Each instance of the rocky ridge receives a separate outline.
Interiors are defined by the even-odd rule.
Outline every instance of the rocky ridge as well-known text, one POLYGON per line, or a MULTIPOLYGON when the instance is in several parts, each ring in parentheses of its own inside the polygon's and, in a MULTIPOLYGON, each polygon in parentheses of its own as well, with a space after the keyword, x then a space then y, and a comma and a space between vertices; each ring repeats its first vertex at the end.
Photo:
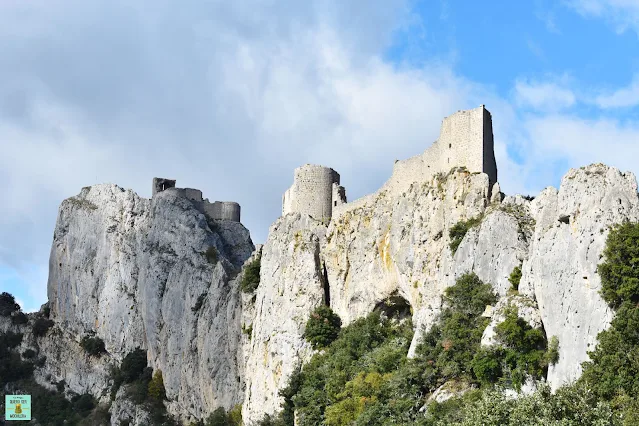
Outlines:
MULTIPOLYGON (((50 387, 64 379, 67 389, 79 393, 89 392, 103 401, 109 401, 109 368, 138 346, 146 349, 150 366, 163 372, 169 411, 185 421, 203 418, 220 405, 228 409, 241 402, 246 425, 278 411, 281 401, 278 391, 286 386, 292 373, 315 353, 304 338, 304 327, 311 311, 323 302, 330 305, 346 324, 366 315, 390 296, 400 296, 411 305, 416 332, 410 352, 441 310, 443 291, 465 272, 472 272, 493 285, 501 300, 485 312, 493 320, 484 333, 483 344, 491 344, 491 331, 509 304, 514 304, 525 319, 559 339, 560 361, 549 370, 548 379, 553 388, 578 376, 598 333, 609 325, 612 313, 599 295, 600 281, 596 271, 610 226, 625 220, 639 221, 639 201, 635 176, 600 164, 568 171, 558 189, 547 188, 535 198, 502 195, 497 184, 491 189, 487 175, 458 168, 412 185, 402 193, 383 190, 340 208, 329 225, 295 213, 276 220, 263 247, 255 248, 246 229, 237 222, 210 220, 188 201, 167 190, 148 200, 114 185, 96 185, 61 203, 51 251, 48 296, 54 327, 37 345, 48 360, 36 372, 37 381, 50 387), (260 284, 254 295, 240 293, 241 267, 260 254, 261 258, 260 284), (88 333, 103 338, 108 354, 100 359, 87 356, 78 343, 88 333), (454 253, 448 232, 456 223, 473 218, 479 223, 469 229, 454 253), (508 278, 516 267, 521 267, 522 275, 517 293, 513 291, 508 278)), ((146 415, 119 395, 111 406, 113 425, 124 419, 142 425, 146 415)))

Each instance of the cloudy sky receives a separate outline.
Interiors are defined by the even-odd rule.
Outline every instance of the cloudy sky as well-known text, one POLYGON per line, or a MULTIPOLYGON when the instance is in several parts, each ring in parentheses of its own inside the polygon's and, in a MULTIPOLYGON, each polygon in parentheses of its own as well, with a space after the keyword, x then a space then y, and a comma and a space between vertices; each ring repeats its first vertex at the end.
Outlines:
POLYGON ((376 190, 390 175, 393 162, 422 152, 436 139, 442 118, 458 110, 485 104, 493 115, 499 178, 504 192, 533 194, 549 185, 557 186, 568 168, 600 161, 639 173, 639 0, 550 0, 474 2, 463 0, 353 0, 287 1, 259 0, 225 1, 41 0, 0 0, 0 176, 4 191, 0 207, 0 291, 11 291, 29 311, 46 301, 47 262, 58 205, 85 185, 111 182, 149 197, 152 176, 176 178, 179 186, 200 188, 209 199, 239 201, 243 219, 256 242, 264 242, 269 226, 280 214, 281 193, 291 184, 295 166, 317 162, 338 170, 351 200, 376 190))

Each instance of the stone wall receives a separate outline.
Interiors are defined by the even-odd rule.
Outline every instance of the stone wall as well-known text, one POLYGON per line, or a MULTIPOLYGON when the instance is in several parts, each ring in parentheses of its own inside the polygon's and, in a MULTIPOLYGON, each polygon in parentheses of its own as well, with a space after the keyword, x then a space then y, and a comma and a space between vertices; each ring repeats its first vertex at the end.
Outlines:
POLYGON ((395 163, 392 176, 386 183, 383 188, 396 193, 406 191, 413 182, 421 182, 428 181, 435 173, 447 173, 454 167, 465 167, 471 172, 488 174, 491 185, 497 182, 497 170, 493 147, 494 143, 492 129, 492 121, 490 112, 482 105, 478 108, 457 112, 443 120, 438 140, 422 154, 395 163))
POLYGON ((332 211, 334 206, 342 204, 346 201, 345 189, 339 185, 340 181, 340 175, 334 170, 327 167, 316 165, 307 164, 296 169, 294 176, 294 184, 283 194, 283 201, 282 214, 297 213, 308 215, 316 219, 320 220, 332 217, 332 211))
POLYGON ((201 209, 209 216, 214 219, 228 220, 238 222, 240 222, 240 205, 235 202, 224 202, 216 201, 212 203, 208 202, 208 200, 204 200, 201 204, 201 209))
POLYGON ((153 178, 153 198, 158 193, 166 190, 174 192, 180 197, 192 201, 199 211, 209 216, 210 218, 220 220, 227 220, 236 222, 240 222, 240 218, 241 208, 239 204, 235 202, 226 202, 216 201, 212 203, 207 199, 203 199, 201 190, 190 188, 175 188, 176 180, 172 180, 160 178, 153 178))

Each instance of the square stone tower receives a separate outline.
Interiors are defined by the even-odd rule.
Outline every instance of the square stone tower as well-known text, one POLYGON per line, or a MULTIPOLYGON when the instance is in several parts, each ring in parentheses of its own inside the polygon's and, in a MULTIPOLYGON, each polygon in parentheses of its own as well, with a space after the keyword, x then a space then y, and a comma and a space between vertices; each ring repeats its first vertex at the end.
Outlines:
POLYGON ((492 117, 489 111, 482 105, 477 108, 469 110, 459 111, 444 119, 441 126, 439 138, 422 154, 395 163, 392 176, 385 184, 385 189, 396 191, 404 191, 414 182, 423 182, 428 180, 438 173, 446 173, 455 167, 466 167, 470 172, 483 173, 488 175, 491 187, 497 180, 497 168, 494 153, 494 140, 492 126, 492 117))

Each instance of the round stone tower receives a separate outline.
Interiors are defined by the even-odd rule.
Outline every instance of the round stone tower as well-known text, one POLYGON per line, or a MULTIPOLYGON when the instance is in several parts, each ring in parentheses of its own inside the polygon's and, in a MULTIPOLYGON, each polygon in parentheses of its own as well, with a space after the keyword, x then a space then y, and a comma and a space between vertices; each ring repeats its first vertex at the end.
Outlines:
POLYGON ((340 180, 340 175, 334 170, 330 168, 318 165, 307 164, 295 169, 293 185, 287 190, 283 196, 283 204, 282 211, 283 215, 294 212, 309 215, 314 218, 320 220, 331 218, 333 207, 345 202, 344 190, 339 186, 340 180), (334 194, 340 194, 339 199, 335 199, 334 194), (334 189, 334 187, 342 189, 340 190, 334 189))

